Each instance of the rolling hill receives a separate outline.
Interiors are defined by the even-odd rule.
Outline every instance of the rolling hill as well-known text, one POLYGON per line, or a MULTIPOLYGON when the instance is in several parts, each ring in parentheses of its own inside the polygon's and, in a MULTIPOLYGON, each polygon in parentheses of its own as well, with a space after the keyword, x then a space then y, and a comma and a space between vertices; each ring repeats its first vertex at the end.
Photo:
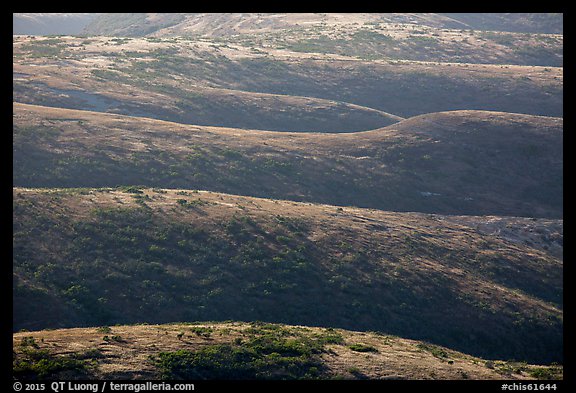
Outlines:
MULTIPOLYGON (((458 62, 452 54, 449 62, 398 61, 387 58, 369 60, 347 55, 310 53, 280 48, 274 43, 254 43, 250 40, 212 41, 206 38, 187 39, 182 37, 168 38, 68 37, 48 38, 19 36, 14 40, 14 101, 24 103, 134 115, 191 124, 283 131, 347 132, 368 130, 389 125, 401 118, 433 112, 456 110, 488 110, 551 116, 563 116, 562 67, 498 64, 472 64, 458 62)), ((490 53, 501 53, 493 48, 490 53)))
MULTIPOLYGON (((263 321, 362 330, 373 330, 408 338, 424 340, 477 356, 543 363, 562 360, 562 260, 542 246, 562 243, 561 221, 538 221, 541 248, 476 229, 474 225, 453 221, 449 217, 416 213, 402 213, 248 197, 202 191, 125 187, 116 189, 14 189, 14 293, 15 311, 13 323, 14 330, 92 326, 145 322, 152 323, 205 320, 263 321)), ((521 228, 523 223, 534 219, 509 220, 507 227, 521 228)))
POLYGON ((12 249, 13 331, 13 379, 563 379, 563 14, 523 13, 216 13, 14 14, 13 46, 13 245, 12 249))
POLYGON ((375 208, 385 210, 449 214, 492 215, 561 218, 563 190, 563 120, 558 118, 480 111, 456 111, 417 116, 378 130, 341 134, 272 132, 201 126, 193 126, 143 118, 20 104, 14 104, 14 185, 28 187, 99 187, 128 185, 209 190, 244 195, 375 208))

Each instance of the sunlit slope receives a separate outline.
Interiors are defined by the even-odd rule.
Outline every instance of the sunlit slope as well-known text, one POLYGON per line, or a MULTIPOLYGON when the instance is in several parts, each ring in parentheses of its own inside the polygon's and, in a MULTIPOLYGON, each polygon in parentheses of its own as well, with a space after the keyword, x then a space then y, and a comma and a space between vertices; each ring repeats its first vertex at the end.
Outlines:
POLYGON ((470 29, 504 31, 523 31, 537 33, 562 33, 562 14, 545 13, 251 13, 203 13, 185 14, 134 13, 130 14, 102 14, 83 33, 88 34, 130 36, 137 36, 150 34, 155 36, 168 35, 197 35, 220 36, 256 33, 265 33, 273 31, 312 27, 319 28, 328 26, 339 27, 365 27, 386 24, 399 26, 408 25, 448 29, 470 29))
POLYGON ((374 332, 359 332, 339 329, 254 322, 195 322, 158 325, 142 325, 62 329, 15 333, 13 337, 14 357, 14 371, 18 379, 32 378, 53 379, 61 378, 120 379, 186 379, 190 380, 213 379, 406 379, 412 380, 439 379, 463 379, 476 380, 499 379, 516 380, 535 379, 562 379, 562 366, 535 366, 523 362, 476 358, 450 349, 427 343, 374 332), (44 368, 38 366, 43 362, 44 368))
MULTIPOLYGON (((478 48, 486 47, 489 53, 477 55, 488 64, 474 64, 450 50, 442 61, 409 61, 401 55, 395 59, 386 56, 370 59, 335 48, 330 51, 330 42, 318 42, 313 45, 289 47, 270 38, 255 42, 249 37, 237 36, 227 39, 173 37, 169 38, 81 37, 39 37, 17 36, 13 42, 13 97, 16 102, 157 118, 181 123, 281 131, 353 132, 388 126, 396 120, 395 116, 406 117, 433 112, 465 109, 501 111, 551 116, 563 116, 563 67, 539 64, 513 65, 508 61, 500 63, 489 54, 506 52, 497 45, 484 43, 476 36, 470 53, 477 54, 478 48)), ((367 55, 394 45, 375 43, 369 32, 363 32, 367 55)), ((341 47, 362 48, 354 36, 337 39, 341 47)), ((461 40, 459 30, 444 39, 449 42, 461 40)), ((428 44, 419 44, 423 53, 429 53, 428 44)), ((540 42, 534 37, 528 37, 528 43, 540 42)), ((522 48, 513 39, 513 48, 522 48)))
POLYGON ((513 64, 558 66, 562 64, 562 14, 495 14, 458 14, 446 15, 430 13, 346 13, 289 13, 285 14, 239 13, 151 14, 102 14, 85 29, 84 34, 90 35, 167 38, 175 37, 200 38, 238 42, 267 51, 271 48, 285 49, 298 52, 355 56, 369 59, 386 58, 425 61, 454 61, 471 63, 513 64))
POLYGON ((418 116, 381 129, 359 133, 337 134, 268 132, 180 124, 149 119, 19 104, 14 104, 14 185, 30 187, 94 187, 136 184, 157 187, 200 189, 255 196, 377 208, 398 211, 415 211, 446 214, 501 215, 561 218, 563 197, 563 119, 484 111, 455 111, 418 116))

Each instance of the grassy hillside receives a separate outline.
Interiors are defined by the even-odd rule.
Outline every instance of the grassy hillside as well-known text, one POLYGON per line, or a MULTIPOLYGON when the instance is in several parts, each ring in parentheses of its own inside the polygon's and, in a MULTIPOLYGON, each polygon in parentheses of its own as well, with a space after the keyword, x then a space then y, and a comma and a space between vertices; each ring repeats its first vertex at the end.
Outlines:
POLYGON ((278 47, 297 51, 340 54, 352 56, 387 58, 423 61, 445 61, 449 59, 470 63, 512 64, 561 66, 563 60, 562 51, 562 14, 454 14, 450 15, 430 14, 365 14, 309 13, 275 14, 199 14, 102 14, 85 30, 85 34, 92 35, 140 37, 144 36, 165 37, 208 37, 225 40, 231 37, 236 41, 250 39, 260 48, 278 47))
POLYGON ((414 25, 448 29, 467 29, 561 34, 563 30, 562 14, 556 13, 346 13, 228 13, 224 14, 212 13, 178 14, 179 16, 157 13, 133 13, 131 14, 103 14, 85 30, 84 34, 115 35, 131 35, 135 36, 148 34, 144 30, 152 31, 158 34, 185 34, 220 35, 234 35, 258 32, 263 33, 276 30, 283 30, 300 27, 301 29, 312 26, 317 28, 329 26, 347 27, 383 24, 397 25, 414 25), (148 27, 142 28, 143 21, 148 27))
MULTIPOLYGON (((193 124, 285 131, 351 132, 383 127, 397 121, 394 115, 404 117, 446 110, 478 109, 552 116, 563 116, 562 67, 524 66, 501 64, 487 54, 482 58, 496 64, 468 64, 451 55, 441 62, 418 62, 384 58, 370 59, 333 50, 322 54, 316 51, 331 46, 323 41, 308 47, 264 41, 258 42, 243 36, 221 41, 204 38, 165 38, 71 37, 45 38, 20 36, 14 40, 14 98, 16 102, 127 114, 193 124)), ((342 42, 354 49, 363 47, 351 38, 342 38, 342 42)), ((496 47, 492 52, 501 53, 496 47)))
POLYGON ((294 326, 267 323, 207 322, 183 324, 119 326, 111 327, 62 329, 44 331, 15 333, 13 340, 16 355, 13 361, 14 371, 19 378, 59 379, 90 378, 111 380, 116 379, 335 379, 484 379, 562 379, 562 366, 540 367, 521 362, 481 359, 431 344, 373 332, 357 332, 340 329, 294 326))
POLYGON ((561 218, 563 183, 562 119, 481 111, 462 111, 431 114, 408 119, 386 128, 359 133, 337 134, 268 132, 201 126, 192 126, 141 118, 18 104, 14 104, 14 185, 29 187, 95 187, 129 185, 210 190, 245 195, 377 208, 398 211, 416 211, 441 214, 502 215, 561 218))
MULTIPOLYGON (((430 342, 482 357, 543 362, 562 361, 562 261, 548 250, 479 231, 469 224, 457 223, 443 216, 392 212, 245 197, 191 190, 142 189, 128 187, 117 189, 14 189, 14 305, 13 329, 38 329, 142 322, 153 323, 204 320, 263 321, 377 331, 430 342)), ((541 232, 541 240, 551 245, 562 240, 562 233, 553 228, 541 232)))
POLYGON ((563 351, 563 14, 311 13, 130 13, 120 14, 23 14, 13 14, 14 22, 28 17, 30 28, 53 27, 62 18, 90 23, 81 35, 13 36, 13 376, 24 379, 562 379, 563 351))

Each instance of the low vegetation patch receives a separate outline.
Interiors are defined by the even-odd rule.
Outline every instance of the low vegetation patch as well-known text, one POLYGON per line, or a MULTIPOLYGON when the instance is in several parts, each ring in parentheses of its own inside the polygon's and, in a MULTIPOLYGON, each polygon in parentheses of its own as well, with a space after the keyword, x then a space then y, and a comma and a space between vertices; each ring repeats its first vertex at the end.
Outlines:
POLYGON ((192 333, 193 333, 198 336, 209 337, 213 333, 214 329, 210 327, 205 327, 199 326, 197 327, 193 327, 190 329, 192 333))
POLYGON ((561 380, 563 377, 563 370, 561 366, 553 365, 548 367, 536 367, 527 372, 529 375, 540 380, 561 380))
POLYGON ((563 367, 554 362, 549 366, 535 366, 529 365, 524 361, 520 362, 516 361, 489 360, 484 363, 485 367, 493 370, 506 377, 512 377, 515 375, 519 375, 523 374, 528 375, 539 380, 561 380, 563 377, 563 367))
MULTIPOLYGON (((246 340, 238 338, 231 344, 214 344, 195 351, 181 350, 170 352, 163 352, 151 357, 151 361, 158 367, 162 379, 277 379, 283 380, 298 379, 317 379, 326 376, 326 369, 320 356, 325 350, 325 344, 331 342, 342 342, 341 336, 333 332, 308 336, 294 329, 289 329, 280 325, 255 323, 243 332, 250 337, 246 340)), ((206 328, 192 328, 196 333, 204 334, 206 328)))
POLYGON ((421 343, 416 346, 420 349, 429 352, 434 356, 440 359, 448 359, 449 355, 447 351, 440 347, 435 345, 425 343, 421 343))
POLYGON ((19 345, 20 349, 19 354, 13 353, 13 376, 17 379, 56 379, 65 375, 66 372, 73 372, 76 374, 86 375, 88 372, 88 364, 85 359, 94 357, 96 353, 83 354, 61 355, 52 355, 48 349, 40 349, 40 347, 33 337, 25 337, 19 345))
POLYGON ((361 352, 378 352, 378 350, 374 347, 373 346, 359 343, 357 343, 349 345, 349 347, 352 351, 361 352))

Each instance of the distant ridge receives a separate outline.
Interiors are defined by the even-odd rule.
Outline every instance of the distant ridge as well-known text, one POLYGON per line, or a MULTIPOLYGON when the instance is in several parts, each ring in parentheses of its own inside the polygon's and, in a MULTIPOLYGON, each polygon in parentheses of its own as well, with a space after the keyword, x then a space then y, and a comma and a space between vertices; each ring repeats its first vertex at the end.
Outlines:
POLYGON ((75 35, 80 34, 91 21, 98 17, 99 14, 93 13, 13 13, 13 35, 75 35))
POLYGON ((314 26, 326 23, 340 25, 348 23, 402 23, 439 28, 489 30, 507 32, 550 33, 563 34, 563 15, 559 13, 447 13, 356 13, 350 14, 328 13, 251 13, 194 13, 190 14, 150 13, 115 13, 113 14, 103 14, 94 19, 85 29, 83 33, 89 35, 126 36, 162 36, 194 34, 213 36, 261 32, 288 29, 300 26, 314 26))
POLYGON ((563 34, 563 13, 442 13, 441 15, 449 17, 461 23, 470 29, 500 31, 538 33, 559 34, 563 34))

